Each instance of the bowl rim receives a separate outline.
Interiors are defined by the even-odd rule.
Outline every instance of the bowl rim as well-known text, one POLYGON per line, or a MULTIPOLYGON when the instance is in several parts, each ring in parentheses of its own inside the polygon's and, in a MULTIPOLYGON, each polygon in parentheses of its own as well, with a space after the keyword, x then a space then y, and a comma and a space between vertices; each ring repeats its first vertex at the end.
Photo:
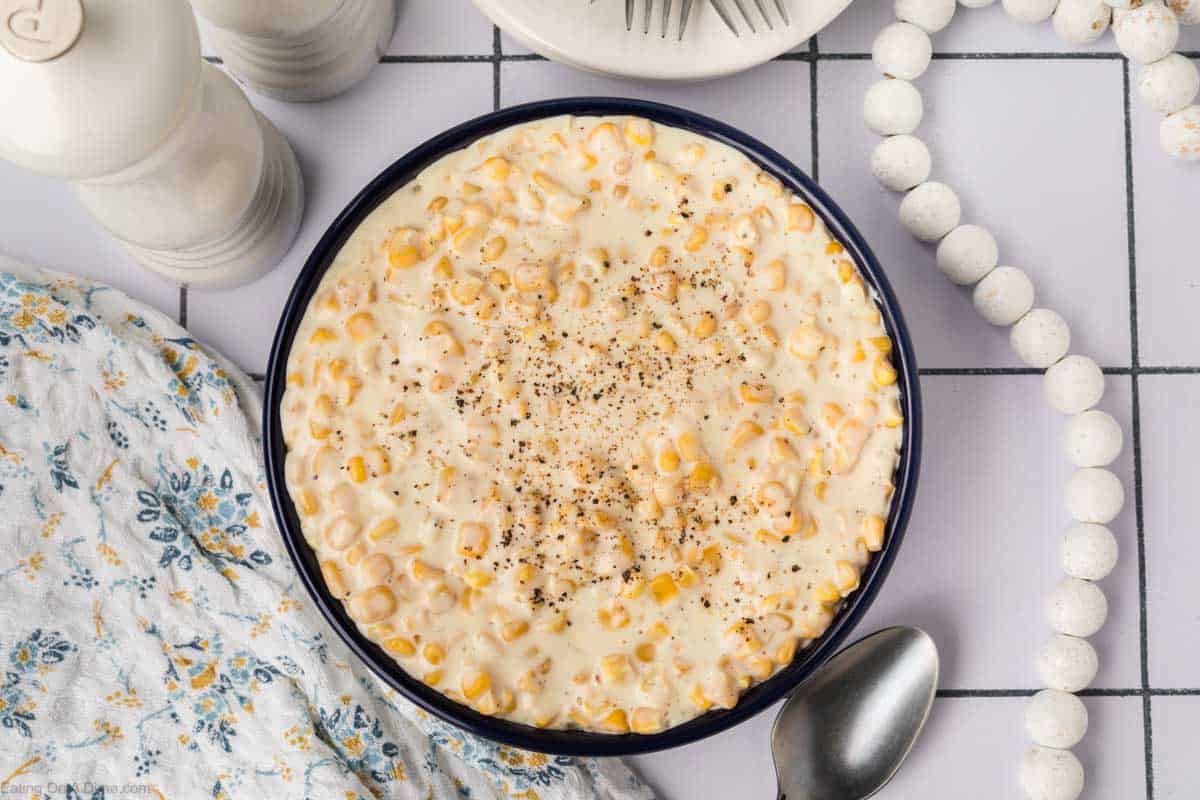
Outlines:
POLYGON ((269 494, 280 533, 301 581, 328 624, 376 677, 424 710, 465 731, 510 746, 550 754, 580 756, 617 756, 652 752, 688 744, 726 730, 750 718, 787 696, 834 653, 869 609, 895 559, 915 501, 920 460, 922 422, 919 377, 911 341, 894 292, 872 250, 842 210, 808 175, 767 145, 726 124, 688 110, 648 101, 608 97, 576 97, 532 102, 485 114, 433 137, 395 161, 367 185, 335 219, 313 249, 295 281, 274 337, 265 379, 263 410, 263 442, 269 494), (453 700, 404 671, 383 649, 360 633, 340 602, 327 591, 315 555, 302 534, 298 516, 287 491, 284 466, 286 452, 278 410, 286 387, 287 360, 297 328, 323 275, 351 234, 376 207, 438 159, 510 126, 563 115, 580 117, 634 115, 722 142, 736 149, 807 202, 852 257, 872 291, 894 345, 893 354, 905 420, 884 544, 862 572, 859 588, 844 601, 827 631, 778 673, 745 691, 732 709, 711 711, 655 734, 610 734, 571 730, 544 729, 481 714, 453 700))

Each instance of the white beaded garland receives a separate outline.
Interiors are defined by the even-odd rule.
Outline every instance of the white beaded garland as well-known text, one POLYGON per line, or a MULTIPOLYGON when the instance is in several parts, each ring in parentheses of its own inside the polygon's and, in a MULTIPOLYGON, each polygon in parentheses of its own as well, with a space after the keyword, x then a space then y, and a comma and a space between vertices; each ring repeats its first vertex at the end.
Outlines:
POLYGON ((1104 378, 1101 370, 1093 359, 1080 355, 1069 355, 1046 370, 1043 383, 1044 395, 1047 402, 1054 409, 1065 414, 1077 414, 1097 404, 1104 394, 1104 378))
POLYGON ((1123 432, 1118 422, 1109 414, 1101 410, 1093 409, 1074 416, 1069 419, 1064 429, 1063 445, 1069 461, 1077 467, 1101 467, 1112 463, 1120 452, 1123 444, 1123 432))
POLYGON ((961 208, 956 193, 944 183, 930 181, 921 184, 909 191, 901 202, 899 209, 900 220, 904 226, 914 237, 927 242, 937 241, 957 226, 961 217, 961 208))
POLYGON ((915 25, 929 34, 935 33, 946 27, 953 17, 956 6, 955 0, 895 0, 895 15, 898 19, 915 25))
POLYGON ((1062 634, 1055 634, 1040 649, 1036 658, 1036 668, 1041 682, 1047 687, 1067 692, 1077 692, 1087 688, 1095 678, 1098 671, 1098 656, 1093 646, 1087 640, 1062 634))
POLYGON ((980 315, 991 324, 999 326, 1011 325, 1027 313, 1033 306, 1035 292, 1032 282, 1022 270, 1012 267, 1002 266, 994 269, 989 273, 976 285, 973 295, 974 306, 980 315))
POLYGON ((915 130, 923 117, 923 101, 919 92, 910 82, 900 79, 883 79, 868 89, 864 101, 863 114, 868 127, 879 135, 908 134, 915 130))
POLYGON ((1052 629, 1056 632, 1081 638, 1089 637, 1098 631, 1106 621, 1108 609, 1106 597, 1101 589, 1094 583, 1067 576, 1058 585, 1047 598, 1044 609, 1046 618, 1052 629))
POLYGON ((1200 105, 1193 105, 1165 117, 1160 126, 1160 145, 1170 156, 1189 161, 1200 160, 1200 105))
POLYGON ((1010 344, 1020 359, 1029 366, 1041 369, 1048 368, 1065 356, 1070 347, 1070 329, 1065 320, 1055 311, 1039 307, 1028 312, 1015 323, 1010 332, 1010 344))
POLYGON ((988 230, 978 225, 964 224, 951 231, 939 244, 936 254, 937 265, 950 281, 958 285, 972 285, 979 281, 998 264, 998 246, 995 239, 988 230))
POLYGON ((1176 15, 1181 25, 1200 25, 1200 0, 1168 0, 1167 5, 1176 15))
POLYGON ((903 134, 885 138, 874 149, 871 156, 871 171, 878 181, 887 188, 899 192, 907 191, 925 181, 929 176, 932 166, 931 154, 923 141, 909 134, 903 134))
MULTIPOLYGON (((1098 657, 1086 639, 1104 625, 1108 612, 1106 595, 1094 582, 1112 572, 1118 557, 1116 539, 1104 525, 1119 515, 1124 503, 1124 486, 1105 466, 1119 455, 1124 440, 1119 424, 1106 412, 1090 410, 1104 395, 1104 375, 1094 360, 1080 355, 1067 356, 1072 336, 1067 322, 1052 309, 1033 309, 1036 291, 1027 274, 1013 267, 998 267, 998 245, 989 231, 977 225, 959 225, 962 204, 949 186, 928 179, 933 161, 926 144, 909 134, 923 117, 923 100, 909 81, 926 72, 934 49, 927 35, 945 27, 955 11, 955 0, 895 0, 898 22, 881 30, 872 47, 872 60, 886 78, 870 88, 864 101, 864 116, 870 129, 889 137, 872 151, 871 171, 886 188, 908 192, 899 205, 900 222, 916 238, 929 242, 940 240, 936 258, 939 269, 956 285, 974 285, 973 302, 980 315, 993 325, 1012 325, 1009 342, 1023 363, 1046 371, 1042 388, 1048 405, 1071 416, 1064 429, 1063 447, 1077 470, 1067 482, 1063 494, 1068 511, 1078 522, 1060 542, 1060 560, 1066 576, 1046 600, 1044 614, 1056 634, 1037 653, 1037 670, 1047 688, 1031 698, 1025 713, 1026 730, 1036 745, 1021 762, 1020 783, 1029 800, 1075 800, 1084 788, 1084 768, 1068 749, 1080 741, 1088 729, 1087 707, 1071 693, 1085 689, 1098 673, 1098 657)), ((1170 54, 1178 38, 1178 20, 1161 0, 1002 0, 1006 12, 1018 21, 1037 22, 1053 16, 1054 31, 1065 41, 1083 45, 1098 40, 1111 23, 1122 54, 1149 64, 1139 76, 1139 93, 1150 108, 1169 114, 1159 131, 1163 150, 1182 159, 1200 159, 1200 105, 1192 105, 1200 89, 1197 68, 1181 56, 1170 54)), ((1179 12, 1200 15, 1200 0, 1168 0, 1179 12)), ((994 0, 957 0, 964 7, 983 7, 994 0)))
POLYGON ((1118 544, 1116 538, 1109 529, 1101 525, 1084 523, 1073 527, 1062 537, 1059 548, 1061 565, 1065 573, 1077 578, 1094 581, 1103 579, 1114 569, 1118 560, 1118 544))
POLYGON ((1009 16, 1018 21, 1031 24, 1041 22, 1051 17, 1057 6, 1058 0, 1002 0, 1003 8, 1009 16))
POLYGON ((1112 8, 1101 0, 1060 0, 1054 12, 1052 22, 1054 30, 1061 39, 1072 44, 1082 45, 1097 41, 1107 30, 1110 24, 1112 13, 1112 8))
POLYGON ((1074 519, 1083 522, 1106 524, 1117 516, 1124 505, 1124 489, 1119 479, 1111 471, 1101 468, 1085 468, 1077 470, 1068 480, 1065 489, 1065 499, 1067 509, 1074 519))
POLYGON ((1025 754, 1020 767, 1020 784, 1028 800, 1076 800, 1084 789, 1084 770, 1078 759, 1071 751, 1037 746, 1025 754))
POLYGON ((1040 746, 1062 749, 1071 748, 1081 740, 1086 733, 1088 725, 1088 714, 1085 704, 1074 694, 1046 688, 1034 695, 1027 703, 1024 714, 1026 729, 1033 741, 1040 746))
POLYGON ((1144 63, 1151 63, 1162 59, 1173 51, 1179 39, 1179 23, 1174 13, 1160 0, 1146 0, 1142 4, 1126 10, 1118 10, 1114 14, 1112 27, 1118 48, 1128 59, 1144 63))
POLYGON ((918 26, 905 22, 896 22, 884 28, 875 38, 872 48, 872 60, 876 68, 886 76, 911 81, 923 74, 929 65, 932 57, 932 43, 928 34, 918 26))
POLYGON ((1159 61, 1143 66, 1137 78, 1137 85, 1139 96, 1146 105, 1161 114, 1169 114, 1182 110, 1195 100, 1200 91, 1200 71, 1191 60, 1177 53, 1172 53, 1159 61))

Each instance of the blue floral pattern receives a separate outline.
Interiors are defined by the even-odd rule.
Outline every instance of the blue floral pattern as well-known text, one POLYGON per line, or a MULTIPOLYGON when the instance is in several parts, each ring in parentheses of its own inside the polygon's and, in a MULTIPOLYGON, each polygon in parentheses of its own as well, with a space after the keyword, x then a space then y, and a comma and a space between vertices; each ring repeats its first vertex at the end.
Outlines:
POLYGON ((416 798, 649 800, 650 792, 620 762, 551 757, 486 743, 424 714, 361 670, 308 602, 269 516, 257 426, 259 401, 254 386, 164 317, 103 286, 15 270, 0 272, 0 554, 0 703, 0 770, 11 783, 57 783, 66 798, 103 800, 108 786, 139 785, 152 796, 174 796, 185 786, 216 799, 258 795, 276 798, 416 798))

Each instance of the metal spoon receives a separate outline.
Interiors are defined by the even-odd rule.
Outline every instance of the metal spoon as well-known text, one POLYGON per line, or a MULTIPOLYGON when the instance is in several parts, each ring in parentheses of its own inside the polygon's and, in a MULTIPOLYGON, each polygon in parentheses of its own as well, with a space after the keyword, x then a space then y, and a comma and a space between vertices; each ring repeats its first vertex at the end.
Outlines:
POLYGON ((935 642, 922 629, 894 626, 872 634, 836 654, 817 673, 793 693, 778 714, 772 731, 772 750, 779 788, 778 800, 861 800, 875 794, 893 777, 914 744, 928 716, 935 694, 940 669, 935 642))

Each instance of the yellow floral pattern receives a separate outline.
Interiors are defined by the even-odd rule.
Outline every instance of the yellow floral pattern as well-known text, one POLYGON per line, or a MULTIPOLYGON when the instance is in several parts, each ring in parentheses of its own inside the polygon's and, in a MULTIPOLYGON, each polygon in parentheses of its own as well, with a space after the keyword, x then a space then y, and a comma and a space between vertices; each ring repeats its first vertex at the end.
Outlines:
POLYGON ((18 784, 57 783, 66 797, 94 797, 86 785, 139 783, 150 797, 412 798, 649 800, 650 792, 620 762, 552 757, 496 746, 424 715, 359 668, 308 601, 271 521, 260 454, 260 401, 252 384, 163 316, 106 287, 32 272, 0 260, 0 437, 0 664, 0 794, 18 784))

